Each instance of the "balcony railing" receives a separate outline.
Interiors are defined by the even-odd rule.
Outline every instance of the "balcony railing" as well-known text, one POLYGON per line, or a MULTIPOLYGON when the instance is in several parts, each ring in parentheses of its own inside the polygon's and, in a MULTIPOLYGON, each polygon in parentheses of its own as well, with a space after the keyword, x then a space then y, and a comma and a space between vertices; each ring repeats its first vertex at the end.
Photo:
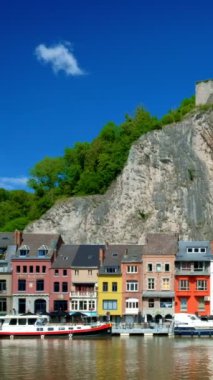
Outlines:
POLYGON ((87 298, 91 299, 92 298, 96 298, 97 296, 97 292, 91 292, 75 291, 71 291, 70 294, 71 299, 73 297, 83 298, 87 298))
POLYGON ((200 274, 205 275, 209 275, 210 273, 210 269, 205 267, 203 268, 197 269, 199 268, 195 268, 191 267, 193 268, 186 268, 188 269, 182 268, 176 268, 175 270, 175 274, 178 275, 196 275, 200 274))

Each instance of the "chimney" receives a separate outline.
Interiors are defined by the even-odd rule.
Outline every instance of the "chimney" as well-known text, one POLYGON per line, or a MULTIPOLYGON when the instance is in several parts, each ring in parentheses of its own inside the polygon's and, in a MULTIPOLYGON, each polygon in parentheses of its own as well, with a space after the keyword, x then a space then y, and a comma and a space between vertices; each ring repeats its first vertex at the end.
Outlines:
POLYGON ((99 260, 100 266, 103 266, 104 261, 105 257, 105 250, 102 248, 100 248, 99 251, 99 260))
POLYGON ((23 239, 23 232, 18 230, 15 230, 15 243, 17 247, 20 247, 22 243, 23 239))

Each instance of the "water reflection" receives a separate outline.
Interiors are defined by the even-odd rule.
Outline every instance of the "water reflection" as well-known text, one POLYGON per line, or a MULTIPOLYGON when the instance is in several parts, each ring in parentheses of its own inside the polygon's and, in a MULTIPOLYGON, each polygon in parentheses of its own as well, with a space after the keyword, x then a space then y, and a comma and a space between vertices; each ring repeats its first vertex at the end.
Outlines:
POLYGON ((77 379, 88 380, 122 379, 141 380, 182 380, 186 379, 195 380, 208 380, 212 379, 213 369, 213 339, 186 339, 155 337, 144 338, 142 337, 133 337, 129 338, 115 338, 103 340, 65 340, 61 339, 43 340, 6 340, 0 341, 0 379, 5 380, 33 380, 37 379, 48 380, 69 379, 73 380, 77 379))

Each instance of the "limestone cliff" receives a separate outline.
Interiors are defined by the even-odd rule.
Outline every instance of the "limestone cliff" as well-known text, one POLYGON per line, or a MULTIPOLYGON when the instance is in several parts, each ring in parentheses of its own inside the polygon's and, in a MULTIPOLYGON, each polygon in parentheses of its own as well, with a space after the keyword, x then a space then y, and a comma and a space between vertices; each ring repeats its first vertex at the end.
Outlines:
POLYGON ((107 241, 111 243, 143 243, 147 232, 178 232, 181 239, 213 239, 213 110, 204 112, 198 111, 181 122, 147 134, 142 136, 131 148, 127 162, 122 173, 112 185, 105 195, 71 198, 55 205, 39 220, 26 227, 27 232, 60 232, 66 243, 101 243, 107 241))

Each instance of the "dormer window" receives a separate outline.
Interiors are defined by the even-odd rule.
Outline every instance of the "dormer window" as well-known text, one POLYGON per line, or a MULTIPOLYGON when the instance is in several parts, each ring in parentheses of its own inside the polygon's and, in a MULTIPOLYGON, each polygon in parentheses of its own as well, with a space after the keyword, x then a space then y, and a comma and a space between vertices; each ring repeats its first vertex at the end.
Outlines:
POLYGON ((41 257, 45 257, 47 255, 48 251, 48 247, 44 245, 42 245, 38 250, 38 256, 41 257))
POLYGON ((29 246, 26 245, 22 245, 24 246, 20 247, 19 252, 19 256, 22 257, 26 257, 29 253, 30 251, 29 246))
POLYGON ((187 248, 187 253, 206 253, 207 251, 206 247, 189 247, 191 248, 187 248))

